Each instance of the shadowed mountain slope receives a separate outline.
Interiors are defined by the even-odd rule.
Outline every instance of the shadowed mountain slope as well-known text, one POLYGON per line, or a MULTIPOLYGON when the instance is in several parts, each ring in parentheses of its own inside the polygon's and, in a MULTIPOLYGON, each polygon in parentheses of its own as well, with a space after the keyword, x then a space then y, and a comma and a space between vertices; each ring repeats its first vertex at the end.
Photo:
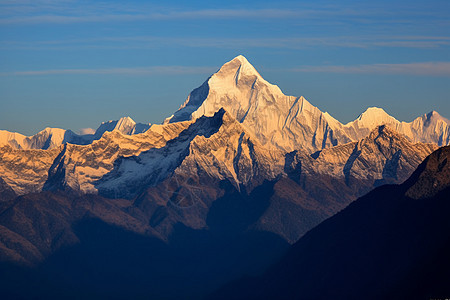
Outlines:
POLYGON ((353 203, 341 212, 317 226, 291 247, 288 253, 262 277, 238 281, 224 288, 211 297, 215 299, 295 299, 320 299, 327 298, 350 299, 392 299, 405 298, 424 299, 441 298, 449 295, 450 261, 448 254, 450 243, 450 163, 450 147, 443 147, 434 152, 423 162, 406 182, 400 185, 386 185, 378 188, 353 203))

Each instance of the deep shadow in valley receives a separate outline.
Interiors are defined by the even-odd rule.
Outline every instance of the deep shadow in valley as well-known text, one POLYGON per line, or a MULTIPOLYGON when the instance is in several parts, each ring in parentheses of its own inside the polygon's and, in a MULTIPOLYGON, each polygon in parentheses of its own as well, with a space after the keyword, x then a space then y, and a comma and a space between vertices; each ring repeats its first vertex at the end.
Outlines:
POLYGON ((390 185, 382 186, 356 201, 343 211, 325 221, 310 231, 289 249, 287 254, 264 275, 260 277, 247 277, 229 284, 211 295, 209 299, 380 299, 436 299, 448 297, 450 293, 450 259, 448 252, 450 245, 450 187, 430 198, 414 199, 404 196, 407 185, 402 186, 390 185))
POLYGON ((285 240, 271 233, 245 229, 264 212, 267 201, 258 201, 259 196, 272 190, 270 184, 267 188, 259 190, 247 198, 237 193, 218 199, 214 204, 208 217, 209 230, 195 230, 180 224, 176 224, 167 242, 155 237, 140 235, 106 223, 88 214, 71 226, 80 242, 73 246, 62 249, 53 254, 35 268, 20 267, 6 264, 0 266, 0 279, 3 295, 10 298, 37 298, 41 299, 82 298, 146 298, 161 299, 200 298, 227 282, 245 275, 255 275, 260 274, 286 251, 289 245, 285 240), (238 224, 227 229, 226 224, 238 224), (248 210, 254 212, 247 215, 243 213, 248 210))

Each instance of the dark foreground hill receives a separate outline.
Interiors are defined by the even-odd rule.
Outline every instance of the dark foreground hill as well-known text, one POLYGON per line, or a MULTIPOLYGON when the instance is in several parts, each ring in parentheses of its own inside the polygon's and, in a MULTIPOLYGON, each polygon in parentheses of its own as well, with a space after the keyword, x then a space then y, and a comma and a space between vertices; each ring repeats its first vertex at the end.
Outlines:
POLYGON ((443 299, 450 296, 450 147, 443 147, 431 154, 404 184, 382 186, 357 200, 344 210, 313 229, 296 243, 285 256, 262 277, 242 279, 227 286, 211 296, 211 299, 443 299))
MULTIPOLYGON (((189 228, 181 223, 176 223, 167 241, 138 218, 139 214, 132 216, 130 210, 136 209, 129 205, 128 201, 106 199, 96 196, 79 196, 53 192, 45 192, 18 197, 13 204, 0 211, 0 245, 2 252, 0 266, 0 299, 197 299, 226 283, 247 274, 261 274, 267 266, 275 262, 287 249, 289 245, 284 239, 272 233, 255 230, 244 230, 240 227, 226 229, 227 219, 223 219, 213 210, 210 216, 214 222, 209 230, 189 228)), ((228 201, 245 201, 257 215, 259 208, 252 204, 272 188, 270 184, 264 189, 258 189, 246 198, 240 199, 238 195, 228 195, 228 201)), ((242 215, 234 215, 230 211, 228 218, 240 220, 239 226, 244 226, 252 220, 242 215)))

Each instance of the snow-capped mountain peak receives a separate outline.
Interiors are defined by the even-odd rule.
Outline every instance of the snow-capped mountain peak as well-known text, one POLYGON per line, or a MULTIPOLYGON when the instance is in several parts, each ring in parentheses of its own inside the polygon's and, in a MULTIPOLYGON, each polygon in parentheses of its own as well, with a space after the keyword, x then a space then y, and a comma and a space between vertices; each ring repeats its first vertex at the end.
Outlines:
POLYGON ((57 147, 65 142, 67 142, 71 137, 76 135, 71 131, 58 128, 54 128, 46 127, 45 129, 32 136, 26 136, 19 133, 11 132, 0 130, 0 147, 4 145, 8 145, 16 149, 51 149, 57 147))
POLYGON ((310 103, 303 97, 285 96, 278 87, 266 81, 248 61, 244 56, 240 55, 225 64, 198 88, 193 90, 180 108, 170 117, 166 119, 164 123, 171 123, 197 119, 203 116, 213 116, 219 109, 223 108, 232 116, 258 138, 262 145, 281 149, 288 152, 298 149, 304 149, 311 152, 337 145, 359 140, 365 137, 377 126, 386 125, 398 131, 407 136, 412 140, 425 142, 429 140, 439 144, 448 144, 450 136, 448 132, 449 125, 436 112, 410 123, 400 122, 380 108, 376 107, 370 107, 355 120, 344 125, 328 113, 324 113, 310 103), (426 132, 419 128, 433 124, 426 132))
POLYGON ((56 148, 63 144, 68 143, 82 145, 90 144, 92 142, 101 138, 105 132, 117 131, 125 135, 131 135, 145 132, 149 129, 151 124, 136 123, 134 120, 129 117, 124 117, 118 120, 111 120, 106 122, 102 122, 94 134, 77 134, 72 131, 58 128, 52 128, 48 127, 34 135, 30 136, 26 136, 18 133, 0 130, 0 147, 4 145, 8 145, 15 149, 51 149, 56 148))
POLYGON ((428 122, 437 121, 441 121, 450 125, 450 120, 441 116, 438 112, 433 110, 424 116, 428 122))
POLYGON ((131 124, 133 125, 137 123, 130 117, 128 115, 127 117, 123 117, 118 120, 118 124, 131 124))
MULTIPOLYGON (((240 55, 226 63, 214 74, 209 78, 198 88, 193 90, 186 100, 175 114, 166 119, 164 123, 170 123, 189 120, 196 119, 204 115, 211 116, 221 108, 224 108, 233 115, 237 115, 239 122, 243 118, 247 111, 251 110, 251 106, 256 105, 255 100, 258 93, 262 91, 272 94, 276 97, 284 96, 280 89, 266 81, 262 77, 244 56, 240 55)), ((262 105, 265 103, 257 103, 262 105)))
POLYGON ((115 124, 114 130, 117 130, 122 133, 126 134, 130 134, 136 124, 136 122, 132 119, 129 117, 122 117, 118 121, 114 121, 111 123, 115 124))
POLYGON ((399 121, 394 118, 387 113, 381 108, 375 107, 369 107, 354 121, 351 122, 345 125, 348 126, 352 126, 356 125, 360 128, 367 128, 372 129, 377 126, 385 124, 390 124, 399 123, 399 121))
MULTIPOLYGON (((438 145, 446 145, 450 143, 450 121, 433 111, 420 117, 409 123, 398 121, 379 107, 370 107, 355 120, 344 125, 328 113, 324 113, 304 98, 284 95, 279 87, 266 81, 244 56, 240 55, 225 64, 199 87, 193 90, 177 111, 170 117, 165 120, 164 124, 195 120, 203 116, 210 117, 223 108, 265 147, 281 149, 286 152, 302 149, 310 153, 337 145, 359 140, 365 137, 377 126, 385 125, 403 134, 415 142, 432 142, 438 145)), ((101 138, 105 132, 115 131, 125 135, 129 135, 146 132, 151 125, 138 123, 129 117, 124 117, 118 120, 103 122, 94 134, 78 135, 70 131, 51 129, 47 129, 35 136, 31 137, 0 131, 0 146, 7 144, 16 149, 51 149, 63 143, 88 144, 101 138)))
POLYGON ((132 118, 128 117, 123 117, 118 120, 111 120, 107 122, 103 122, 96 131, 94 135, 95 140, 99 139, 107 131, 113 131, 115 130, 120 132, 123 134, 128 135, 140 133, 144 132, 150 128, 150 124, 146 124, 136 123, 132 118))
POLYGON ((216 74, 219 77, 223 76, 226 77, 232 75, 236 84, 238 84, 241 76, 255 76, 259 79, 262 79, 261 75, 258 72, 248 61, 244 56, 240 55, 222 66, 216 74))
POLYGON ((289 151, 304 147, 315 150, 322 149, 324 144, 332 145, 327 132, 323 132, 326 127, 326 119, 322 116, 322 112, 312 105, 304 97, 285 96, 278 86, 271 84, 262 78, 253 66, 242 56, 238 56, 225 64, 203 84, 198 88, 192 91, 185 102, 175 114, 164 121, 168 123, 197 119, 203 116, 213 116, 215 112, 223 108, 232 116, 258 138, 262 145, 273 147, 289 151), (307 136, 307 132, 315 131, 319 130, 317 137, 307 136), (303 141, 301 137, 305 137, 308 141, 303 141), (320 124, 316 124, 317 119, 320 124))

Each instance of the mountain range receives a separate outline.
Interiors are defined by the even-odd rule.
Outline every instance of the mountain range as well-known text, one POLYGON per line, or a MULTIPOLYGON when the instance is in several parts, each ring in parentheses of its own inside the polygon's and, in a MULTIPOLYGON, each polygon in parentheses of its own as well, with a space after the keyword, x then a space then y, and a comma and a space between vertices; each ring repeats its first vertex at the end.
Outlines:
MULTIPOLYGON (((240 55, 224 65, 204 83, 190 93, 187 99, 174 114, 165 120, 164 124, 197 119, 202 116, 213 116, 219 109, 223 108, 257 138, 263 146, 275 147, 288 152, 301 149, 311 152, 362 139, 378 126, 385 125, 406 136, 413 142, 435 143, 439 146, 448 145, 450 141, 449 120, 432 111, 417 118, 411 122, 400 122, 380 108, 370 107, 355 120, 346 124, 341 123, 326 112, 322 112, 303 97, 285 96, 279 87, 264 80, 244 56, 240 55)), ((107 131, 118 131, 126 135, 143 133, 150 128, 151 124, 136 123, 129 116, 116 121, 103 122, 94 134, 78 135, 72 131, 55 128, 47 128, 33 136, 27 137, 18 133, 0 130, 0 146, 9 145, 16 149, 51 149, 66 143, 85 145, 99 139, 107 131)))
POLYGON ((449 121, 433 111, 416 119, 410 123, 401 122, 390 116, 382 109, 374 107, 369 108, 354 121, 344 125, 327 113, 322 112, 303 97, 285 96, 278 87, 265 81, 245 57, 239 56, 224 65, 204 83, 198 88, 192 91, 185 102, 174 115, 166 119, 165 123, 175 122, 196 119, 203 115, 210 116, 222 107, 259 139, 262 145, 273 146, 286 151, 291 151, 301 149, 311 152, 361 139, 366 136, 379 125, 386 125, 409 138, 414 142, 431 142, 440 145, 446 145, 450 142, 449 121))
MULTIPOLYGON (((354 160, 359 157, 361 141, 371 135, 375 140, 379 125, 406 139, 403 143, 428 143, 438 146, 447 145, 450 140, 450 122, 434 111, 416 119, 412 123, 399 122, 379 108, 369 108, 354 121, 344 125, 312 105, 302 97, 285 96, 278 87, 267 82, 243 56, 238 56, 223 66, 198 88, 191 92, 186 101, 174 115, 166 119, 163 125, 137 124, 129 117, 103 123, 92 135, 77 135, 69 130, 48 128, 31 137, 5 131, 0 131, 0 141, 2 157, 0 164, 0 177, 19 195, 42 190, 67 189, 83 193, 96 193, 113 197, 133 198, 147 186, 156 185, 187 164, 190 158, 195 160, 195 165, 214 178, 230 180, 238 189, 242 185, 256 185, 263 179, 272 179, 285 173, 287 157, 299 160, 299 155, 306 154, 302 159, 305 170, 310 165, 315 172, 349 179, 349 173, 356 174, 354 160), (213 145, 217 139, 221 140, 222 146, 213 145), (141 188, 135 189, 129 182, 133 182, 141 188), (197 156, 194 151, 202 151, 197 156), (33 163, 28 163, 32 157, 33 163)), ((405 175, 398 176, 393 168, 397 161, 388 157, 379 161, 378 170, 385 161, 390 161, 384 174, 363 171, 356 177, 363 178, 369 175, 378 181, 388 178, 405 179, 405 175)), ((419 161, 436 148, 431 145, 415 146, 421 159, 414 159, 405 174, 412 171, 419 161)), ((399 160, 402 153, 396 152, 399 160)), ((399 166, 399 173, 403 166, 399 166)))
POLYGON ((101 138, 105 132, 117 131, 126 135, 138 134, 146 131, 150 128, 150 124, 136 123, 129 117, 124 117, 115 121, 103 122, 93 134, 85 134, 79 135, 70 130, 66 130, 58 128, 47 128, 32 136, 26 136, 19 133, 0 130, 0 146, 8 145, 15 149, 21 149, 25 150, 34 149, 40 149, 44 150, 56 148, 66 143, 84 145, 92 143, 92 142, 101 138))
MULTIPOLYGON (((385 184, 400 184, 408 178, 425 158, 437 149, 450 143, 450 121, 433 111, 408 123, 398 121, 379 108, 369 108, 353 122, 342 124, 327 113, 323 113, 303 98, 284 95, 278 87, 267 82, 243 56, 239 56, 224 65, 198 88, 192 91, 178 110, 161 124, 137 124, 129 117, 102 123, 93 135, 78 135, 69 130, 48 128, 31 137, 0 130, 0 262, 5 270, 1 278, 21 282, 32 277, 27 286, 31 289, 42 285, 42 298, 61 296, 58 289, 70 290, 78 297, 87 296, 77 290, 109 296, 130 296, 126 292, 133 288, 135 297, 148 297, 148 280, 156 298, 179 298, 180 293, 189 298, 198 298, 241 276, 260 274, 311 229, 345 208, 356 199, 385 184), (56 275, 68 269, 64 278, 56 275), (127 265, 135 266, 131 275, 127 265)), ((23 295, 12 287, 11 294, 23 295)), ((431 184, 427 193, 435 191, 431 184)))

